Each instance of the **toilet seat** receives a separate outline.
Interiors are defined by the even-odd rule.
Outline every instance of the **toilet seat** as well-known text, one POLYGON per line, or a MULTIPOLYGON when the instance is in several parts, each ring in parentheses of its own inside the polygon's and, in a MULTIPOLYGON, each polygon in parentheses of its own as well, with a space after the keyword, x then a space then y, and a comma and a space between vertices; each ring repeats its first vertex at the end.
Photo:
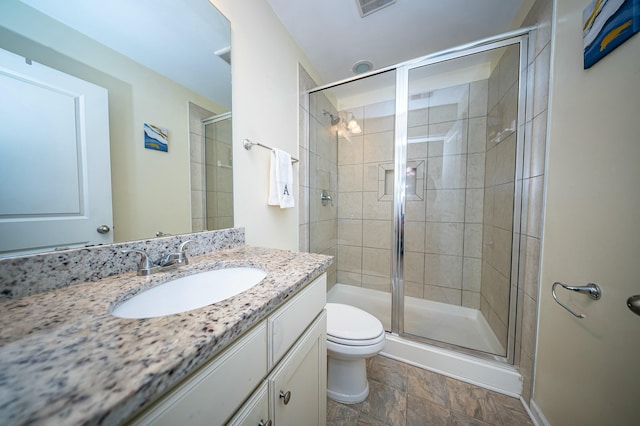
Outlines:
POLYGON ((346 346, 369 346, 376 345, 385 340, 385 334, 383 331, 379 336, 374 339, 362 340, 341 339, 331 335, 327 334, 327 341, 346 346))
POLYGON ((327 340, 334 343, 349 346, 367 346, 376 345, 385 340, 385 334, 384 329, 380 321, 375 317, 367 312, 348 305, 333 303, 326 303, 327 315, 327 340))

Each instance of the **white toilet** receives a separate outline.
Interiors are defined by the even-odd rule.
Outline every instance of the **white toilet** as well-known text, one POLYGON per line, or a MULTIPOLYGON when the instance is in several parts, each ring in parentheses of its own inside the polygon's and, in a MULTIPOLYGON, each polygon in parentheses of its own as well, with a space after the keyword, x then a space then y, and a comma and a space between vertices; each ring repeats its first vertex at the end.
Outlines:
POLYGON ((385 331, 380 321, 372 315, 362 310, 352 306, 335 303, 327 303, 327 348, 328 370, 327 393, 329 398, 342 403, 351 404, 362 402, 367 398, 369 391, 366 370, 366 359, 377 354, 385 347, 385 331))

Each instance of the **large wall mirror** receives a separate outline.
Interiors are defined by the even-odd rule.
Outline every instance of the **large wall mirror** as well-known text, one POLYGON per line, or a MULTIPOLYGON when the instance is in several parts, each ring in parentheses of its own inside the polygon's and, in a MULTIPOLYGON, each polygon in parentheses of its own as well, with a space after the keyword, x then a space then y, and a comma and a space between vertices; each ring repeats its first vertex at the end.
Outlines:
POLYGON ((154 0, 3 0, 0 4, 0 136, 0 257, 74 247, 233 227, 231 121, 231 69, 230 22, 207 0, 158 1, 154 0))

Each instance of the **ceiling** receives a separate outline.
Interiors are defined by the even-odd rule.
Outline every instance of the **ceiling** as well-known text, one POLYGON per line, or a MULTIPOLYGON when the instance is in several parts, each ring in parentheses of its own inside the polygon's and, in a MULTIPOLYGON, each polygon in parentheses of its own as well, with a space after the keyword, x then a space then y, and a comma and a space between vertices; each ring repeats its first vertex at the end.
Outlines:
POLYGON ((374 69, 382 68, 435 52, 505 32, 509 30, 524 0, 401 0, 364 18, 360 17, 356 0, 267 0, 278 17, 302 49, 326 84, 354 76, 352 68, 357 61, 364 60, 372 61, 374 69))
POLYGON ((120 0, 98 1, 76 0, 19 0, 22 2, 171 79, 231 109, 230 65, 215 54, 230 46, 230 24, 208 1, 196 0, 164 1, 159 8, 157 0, 120 0), (222 76, 212 80, 211 75, 222 76))

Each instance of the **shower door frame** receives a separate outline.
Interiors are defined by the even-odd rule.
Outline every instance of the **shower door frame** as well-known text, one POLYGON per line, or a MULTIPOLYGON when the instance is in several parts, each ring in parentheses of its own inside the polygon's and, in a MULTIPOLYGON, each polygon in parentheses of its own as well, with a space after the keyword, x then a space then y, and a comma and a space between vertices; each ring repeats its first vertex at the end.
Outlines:
POLYGON ((520 268, 520 243, 522 204, 522 193, 526 112, 527 87, 528 29, 524 33, 520 31, 516 34, 511 33, 496 37, 492 40, 484 40, 476 43, 405 63, 396 67, 396 96, 395 113, 394 168, 394 210, 393 220, 394 228, 392 252, 392 292, 391 333, 406 339, 430 344, 485 358, 513 364, 515 355, 515 338, 517 311, 517 299, 520 268), (409 85, 409 71, 419 68, 513 45, 519 45, 518 96, 518 105, 516 133, 516 146, 511 260, 508 331, 506 352, 505 356, 498 355, 423 337, 405 333, 404 326, 404 229, 406 209, 406 173, 399 172, 406 170, 407 164, 409 85))
POLYGON ((395 127, 394 134, 394 178, 392 263, 391 278, 392 284, 391 311, 391 333, 404 339, 428 344, 481 358, 513 364, 515 357, 518 284, 522 282, 524 271, 520 264, 520 238, 522 222, 522 205, 526 108, 532 104, 532 95, 528 87, 527 70, 528 61, 529 35, 536 27, 526 27, 428 55, 408 61, 314 88, 306 91, 307 95, 354 81, 363 79, 390 71, 396 71, 395 127), (516 133, 516 148, 511 262, 508 333, 506 356, 502 356, 410 334, 404 333, 404 231, 406 200, 406 173, 397 173, 407 167, 408 107, 409 70, 515 44, 519 44, 518 117, 516 133))

